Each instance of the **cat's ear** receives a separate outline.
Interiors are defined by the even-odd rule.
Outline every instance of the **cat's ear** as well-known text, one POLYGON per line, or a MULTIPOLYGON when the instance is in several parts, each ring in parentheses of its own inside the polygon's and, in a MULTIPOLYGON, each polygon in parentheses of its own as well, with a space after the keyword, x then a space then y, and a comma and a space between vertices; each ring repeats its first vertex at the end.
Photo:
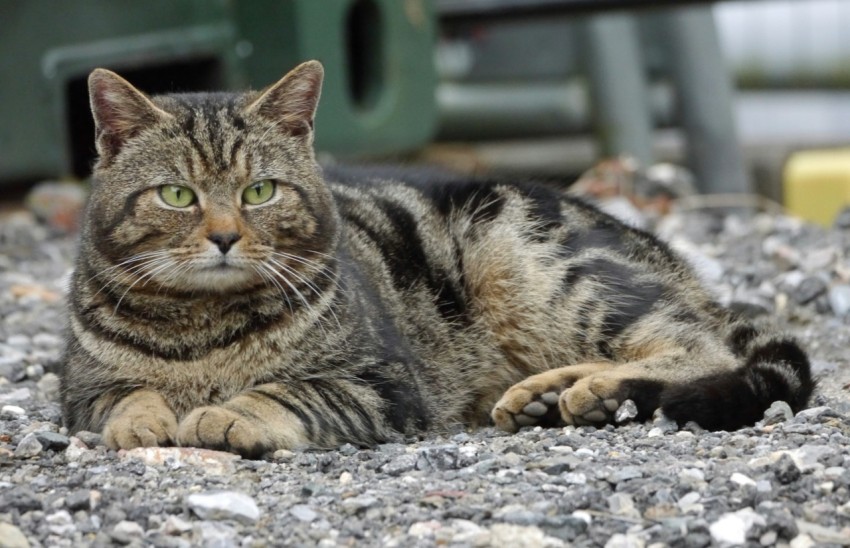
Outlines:
POLYGON ((321 92, 324 70, 321 64, 317 61, 313 60, 301 64, 292 70, 279 81, 261 92, 258 97, 246 107, 246 111, 255 113, 279 124, 285 132, 291 135, 311 137, 313 128, 315 115, 321 92))
POLYGON ((112 157, 121 149, 128 140, 143 130, 173 116, 159 108, 148 98, 124 79, 109 70, 98 68, 89 75, 88 82, 90 103, 95 123, 97 150, 101 157, 112 157))

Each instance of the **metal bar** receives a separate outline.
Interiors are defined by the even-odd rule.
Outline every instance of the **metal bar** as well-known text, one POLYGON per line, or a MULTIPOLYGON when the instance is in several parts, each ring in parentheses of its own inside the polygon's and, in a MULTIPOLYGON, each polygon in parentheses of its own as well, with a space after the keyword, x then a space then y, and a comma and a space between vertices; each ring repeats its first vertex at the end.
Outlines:
POLYGON ((453 20, 468 19, 478 21, 506 18, 512 19, 529 16, 572 15, 617 10, 647 9, 697 4, 714 3, 718 0, 436 0, 436 10, 440 18, 449 18, 453 20))
POLYGON ((582 25, 586 54, 583 58, 585 71, 588 75, 594 115, 594 126, 605 156, 627 155, 633 157, 644 167, 653 163, 652 146, 652 115, 636 25, 633 16, 624 13, 592 15, 582 25))
POLYGON ((672 10, 659 14, 661 23, 669 49, 682 124, 687 136, 688 159, 703 192, 750 192, 752 188, 737 135, 733 109, 733 88, 730 75, 724 63, 711 8, 706 5, 672 10))

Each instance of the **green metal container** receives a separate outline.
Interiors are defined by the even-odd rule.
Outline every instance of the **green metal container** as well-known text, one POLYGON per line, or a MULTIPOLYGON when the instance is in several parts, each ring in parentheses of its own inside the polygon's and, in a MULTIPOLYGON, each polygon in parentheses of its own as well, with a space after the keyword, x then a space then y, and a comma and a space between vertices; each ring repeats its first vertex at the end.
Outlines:
POLYGON ((317 120, 317 148, 337 154, 383 154, 413 149, 427 142, 433 135, 436 119, 434 92, 436 80, 433 65, 434 16, 429 0, 148 0, 141 2, 126 0, 0 0, 0 182, 31 180, 44 177, 88 175, 94 157, 93 130, 86 89, 86 76, 95 66, 114 69, 147 93, 224 89, 261 88, 276 81, 302 60, 319 59, 326 67, 326 80, 317 120))

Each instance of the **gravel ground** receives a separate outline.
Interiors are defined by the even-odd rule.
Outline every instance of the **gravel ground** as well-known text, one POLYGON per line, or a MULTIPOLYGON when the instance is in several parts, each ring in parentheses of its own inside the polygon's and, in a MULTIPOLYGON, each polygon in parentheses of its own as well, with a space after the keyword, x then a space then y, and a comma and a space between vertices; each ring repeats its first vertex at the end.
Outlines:
POLYGON ((266 460, 248 461, 226 453, 172 448, 115 452, 105 449, 98 435, 85 432, 70 438, 61 427, 56 372, 65 320, 63 290, 74 248, 73 238, 53 234, 24 211, 0 215, 0 546, 435 546, 725 546, 850 546, 850 300, 850 231, 822 231, 783 217, 720 218, 701 213, 669 216, 658 230, 691 257, 722 300, 755 314, 772 314, 807 345, 822 386, 812 408, 793 416, 787 406, 775 404, 758 425, 732 433, 681 429, 660 416, 650 423, 591 428, 526 429, 512 436, 488 428, 399 441, 364 450, 347 445, 330 452, 277 452, 266 460))

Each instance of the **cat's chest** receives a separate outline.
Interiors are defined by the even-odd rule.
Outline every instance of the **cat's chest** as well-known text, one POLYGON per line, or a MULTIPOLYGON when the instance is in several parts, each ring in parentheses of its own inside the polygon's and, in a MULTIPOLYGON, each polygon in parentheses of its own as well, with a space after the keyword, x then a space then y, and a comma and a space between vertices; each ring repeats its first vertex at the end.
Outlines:
POLYGON ((240 392, 268 379, 285 377, 287 373, 285 354, 270 334, 245 337, 225 347, 212 349, 201 357, 189 360, 168 359, 145 353, 133 348, 97 336, 74 321, 72 327, 79 342, 87 351, 110 370, 109 376, 117 377, 129 384, 142 385, 155 390, 163 395, 180 416, 197 406, 222 403, 240 392))

